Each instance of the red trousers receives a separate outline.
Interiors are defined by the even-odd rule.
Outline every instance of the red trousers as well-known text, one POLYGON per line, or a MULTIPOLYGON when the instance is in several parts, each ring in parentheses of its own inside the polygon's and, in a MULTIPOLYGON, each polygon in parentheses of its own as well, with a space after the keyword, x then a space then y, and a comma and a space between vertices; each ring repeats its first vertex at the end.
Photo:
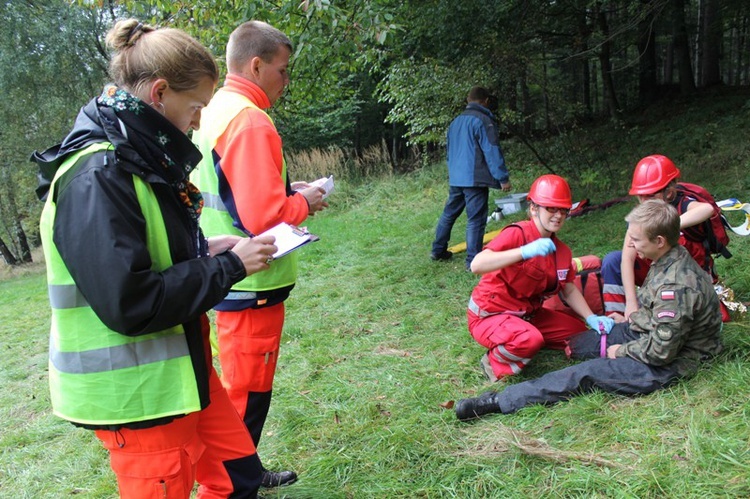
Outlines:
POLYGON ((488 349, 488 355, 493 371, 498 378, 518 373, 528 364, 533 356, 543 347, 561 350, 566 346, 565 340, 576 334, 586 330, 587 326, 579 319, 565 313, 541 308, 528 320, 509 314, 499 314, 481 318, 471 311, 467 311, 468 326, 472 337, 481 345, 488 349))
POLYGON ((251 438, 230 402, 213 368, 210 377, 210 404, 206 409, 177 419, 167 424, 144 429, 96 430, 96 435, 110 452, 111 466, 117 477, 120 497, 124 499, 189 499, 195 480, 200 484, 197 497, 201 499, 214 499, 231 497, 254 498, 260 485, 261 465, 251 438))
POLYGON ((262 431, 270 405, 273 381, 277 363, 285 312, 284 303, 264 308, 216 312, 216 326, 219 349, 219 358, 222 370, 221 379, 232 403, 249 430, 254 442, 258 445, 262 431))

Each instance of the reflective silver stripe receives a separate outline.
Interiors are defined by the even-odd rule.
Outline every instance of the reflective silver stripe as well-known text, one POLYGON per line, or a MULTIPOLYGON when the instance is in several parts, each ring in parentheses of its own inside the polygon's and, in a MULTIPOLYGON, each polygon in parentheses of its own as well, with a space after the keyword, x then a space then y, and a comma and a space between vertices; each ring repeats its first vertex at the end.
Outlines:
POLYGON ((602 287, 602 292, 605 293, 620 295, 625 295, 624 286, 615 284, 608 284, 604 283, 602 287))
POLYGON ((189 352, 185 336, 181 334, 175 334, 164 337, 116 346, 79 352, 61 352, 57 350, 51 337, 48 357, 53 366, 60 372, 72 374, 84 374, 111 371, 164 361, 175 358, 188 356, 189 352))
POLYGON ((475 303, 471 296, 468 305, 468 309, 479 317, 483 318, 495 315, 503 314, 507 314, 519 317, 524 318, 526 314, 522 311, 513 311, 491 312, 486 311, 482 309, 475 303))
POLYGON ((88 302, 81 294, 76 285, 54 285, 50 284, 48 287, 48 293, 51 306, 54 309, 68 309, 88 306, 88 302))
POLYGON ((525 364, 530 362, 531 358, 525 358, 517 356, 508 352, 506 348, 502 345, 498 345, 496 348, 500 354, 501 354, 511 361, 521 362, 525 364))
POLYGON ((204 207, 212 208, 213 209, 226 212, 227 210, 223 202, 219 196, 215 194, 207 193, 203 192, 204 207))
POLYGON ((625 304, 615 301, 604 301, 604 311, 608 313, 611 312, 625 312, 625 304))
POLYGON ((481 318, 484 318, 492 315, 496 315, 497 313, 493 314, 485 311, 480 308, 473 299, 471 296, 468 305, 468 309, 475 314, 481 318))
MULTIPOLYGON (((521 373, 522 367, 517 365, 517 363, 504 358, 496 352, 493 352, 493 356, 497 361, 510 367, 512 372, 515 374, 521 373)), ((523 366, 527 365, 524 362, 523 366)))
POLYGON ((605 283, 601 289, 605 299, 604 304, 605 312, 617 312, 624 313, 626 304, 624 287, 622 285, 612 284, 607 284, 605 283), (620 301, 615 301, 608 298, 620 297, 620 301))
POLYGON ((605 313, 614 312, 618 312, 625 313, 625 303, 605 301, 604 303, 605 313))
POLYGON ((257 293, 248 291, 243 292, 241 291, 230 291, 225 298, 225 300, 252 300, 257 298, 257 293))

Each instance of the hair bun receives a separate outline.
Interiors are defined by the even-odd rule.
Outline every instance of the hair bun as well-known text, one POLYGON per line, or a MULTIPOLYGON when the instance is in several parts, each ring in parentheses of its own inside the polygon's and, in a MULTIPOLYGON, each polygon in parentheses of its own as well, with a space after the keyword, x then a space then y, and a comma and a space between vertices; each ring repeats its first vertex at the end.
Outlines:
POLYGON ((106 45, 115 51, 120 51, 134 45, 140 38, 143 34, 154 30, 153 27, 146 25, 135 19, 129 19, 118 21, 108 34, 106 38, 106 45))

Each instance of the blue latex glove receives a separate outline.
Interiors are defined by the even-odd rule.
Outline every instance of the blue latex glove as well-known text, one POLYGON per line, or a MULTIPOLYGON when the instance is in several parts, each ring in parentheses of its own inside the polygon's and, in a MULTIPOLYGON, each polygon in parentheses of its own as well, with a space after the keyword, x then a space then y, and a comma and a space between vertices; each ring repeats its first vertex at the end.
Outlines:
POLYGON ((586 324, 592 329, 596 331, 600 334, 608 334, 611 330, 615 323, 614 320, 609 317, 605 316, 599 316, 592 314, 586 318, 586 324))
POLYGON ((538 256, 545 256, 555 251, 555 246, 553 242, 550 238, 541 238, 520 247, 521 253, 523 260, 538 256))

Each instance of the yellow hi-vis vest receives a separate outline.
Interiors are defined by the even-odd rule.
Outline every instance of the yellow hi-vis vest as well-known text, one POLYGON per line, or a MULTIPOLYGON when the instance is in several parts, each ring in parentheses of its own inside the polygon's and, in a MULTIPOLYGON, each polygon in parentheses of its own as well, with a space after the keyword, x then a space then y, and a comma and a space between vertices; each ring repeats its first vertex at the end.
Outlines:
MULTIPOLYGON (((202 160, 192 174, 191 179, 202 192, 204 199, 204 205, 200 219, 200 225, 206 237, 229 234, 248 236, 232 224, 233 220, 220 198, 218 188, 218 178, 214 161, 214 147, 231 122, 243 109, 251 108, 268 115, 246 97, 235 92, 219 91, 213 98, 209 107, 203 110, 200 130, 194 132, 193 139, 203 156, 202 160)), ((245 299, 252 296, 244 292, 254 292, 269 291, 286 287, 295 284, 298 267, 298 255, 292 252, 274 261, 269 269, 251 275, 234 285, 227 299, 245 299)), ((282 170, 282 181, 286 183, 287 173, 285 160, 282 170)))
MULTIPOLYGON (((182 325, 162 331, 135 337, 127 336, 108 329, 89 306, 74 282, 53 241, 53 230, 56 212, 55 193, 56 182, 66 172, 87 160, 90 154, 99 153, 112 147, 111 143, 98 143, 75 153, 60 166, 51 185, 40 221, 40 229, 47 266, 48 291, 52 312, 49 351, 49 381, 53 412, 63 419, 86 425, 116 425, 185 414, 201 410, 197 383, 182 325)), ((150 185, 136 176, 132 176, 137 197, 146 222, 147 246, 151 256, 153 271, 160 271, 172 266, 165 224, 157 201, 150 185)))

